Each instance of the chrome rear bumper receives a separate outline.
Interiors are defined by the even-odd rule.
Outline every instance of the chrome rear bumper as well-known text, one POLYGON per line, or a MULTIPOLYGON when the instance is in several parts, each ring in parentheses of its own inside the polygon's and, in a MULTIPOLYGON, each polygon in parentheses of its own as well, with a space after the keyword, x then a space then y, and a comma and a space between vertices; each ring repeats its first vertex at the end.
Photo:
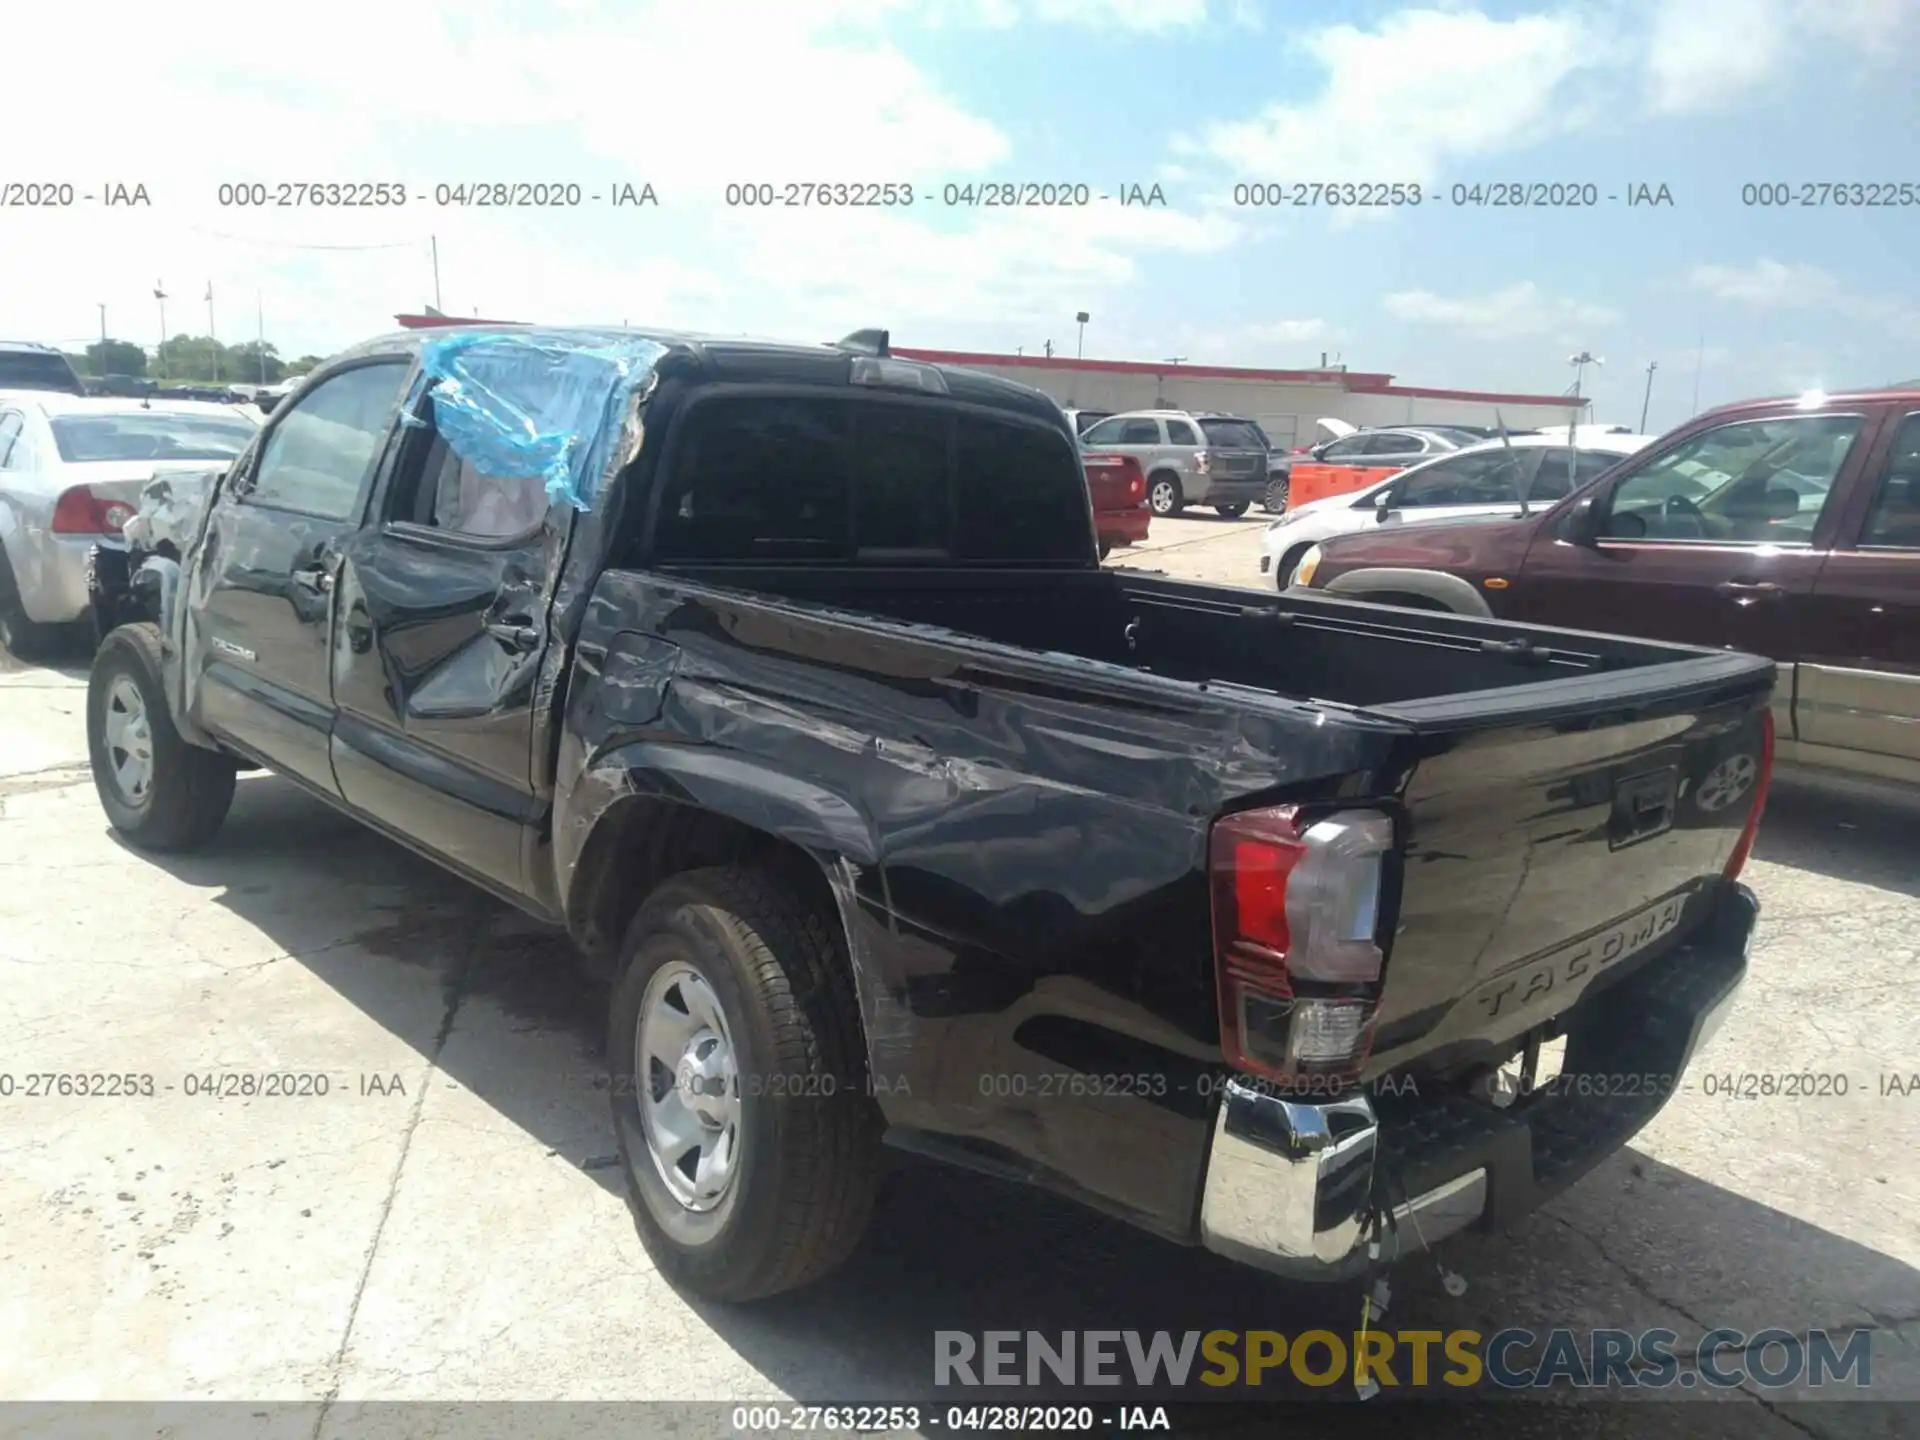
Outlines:
POLYGON ((1744 978, 1757 904, 1745 886, 1731 886, 1716 920, 1698 939, 1632 977, 1604 1002, 1632 1016, 1630 1049, 1619 1056, 1619 1070, 1643 1076, 1664 1075, 1671 1083, 1626 1093, 1570 1089, 1503 1112, 1456 1093, 1417 1102, 1385 1122, 1367 1097, 1295 1100, 1239 1078, 1228 1079, 1215 1117, 1200 1211, 1200 1242, 1221 1255, 1297 1280, 1336 1281, 1356 1276, 1373 1263, 1367 1241, 1377 1238, 1383 1265, 1480 1224, 1504 1225, 1541 1203, 1627 1142, 1678 1088, 1678 1077, 1722 1022, 1744 978), (1376 1199, 1375 1173, 1387 1156, 1391 1221, 1367 1234, 1376 1199))
MULTIPOLYGON (((1295 1279, 1334 1281, 1359 1273, 1370 1263, 1363 1228, 1371 1202, 1380 1128, 1371 1105, 1364 1097, 1313 1104, 1288 1100, 1231 1080, 1217 1114, 1201 1214, 1202 1239, 1207 1249, 1295 1279)), ((1393 1221, 1380 1237, 1383 1264, 1457 1233, 1479 1221, 1486 1204, 1486 1169, 1478 1167, 1393 1208, 1393 1221)))

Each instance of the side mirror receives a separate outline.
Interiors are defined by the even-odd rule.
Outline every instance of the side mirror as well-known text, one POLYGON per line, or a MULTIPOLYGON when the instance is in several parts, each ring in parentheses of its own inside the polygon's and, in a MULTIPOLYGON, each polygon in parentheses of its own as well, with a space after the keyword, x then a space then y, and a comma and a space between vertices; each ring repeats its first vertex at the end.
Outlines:
POLYGON ((1393 496, 1390 488, 1380 492, 1373 501, 1373 505, 1377 522, 1384 522, 1394 513, 1393 496))
POLYGON ((1598 497, 1591 492, 1580 497, 1571 508, 1562 529, 1562 536, 1572 543, 1582 545, 1594 545, 1600 537, 1601 516, 1598 506, 1598 497))

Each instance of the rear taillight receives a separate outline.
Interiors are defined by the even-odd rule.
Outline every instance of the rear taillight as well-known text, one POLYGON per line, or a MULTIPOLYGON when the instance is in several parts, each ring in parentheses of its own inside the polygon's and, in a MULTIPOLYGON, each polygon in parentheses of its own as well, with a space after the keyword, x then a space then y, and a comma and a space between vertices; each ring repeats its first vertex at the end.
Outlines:
POLYGON ((1137 472, 1130 477, 1128 493, 1131 499, 1144 503, 1145 497, 1145 477, 1137 472))
POLYGON ((58 534, 103 535, 118 536, 126 522, 133 516, 133 508, 125 502, 98 496, 88 486, 74 486, 63 492, 57 500, 51 522, 51 530, 58 534))
POLYGON ((1209 841, 1209 861, 1222 1050, 1229 1064, 1283 1085, 1338 1085, 1356 1080, 1369 1051, 1384 962, 1379 936, 1385 861, 1393 846, 1392 821, 1379 811, 1347 810, 1308 822, 1294 805, 1233 814, 1216 822, 1209 841))
POLYGON ((1196 472, 1200 474, 1207 474, 1210 469, 1211 458, 1206 450, 1195 451, 1193 458, 1196 472))
POLYGON ((1775 743, 1775 725, 1771 709, 1762 710, 1761 751, 1751 807, 1747 819, 1723 872, 1724 879, 1730 882, 1738 879, 1753 850, 1767 800, 1774 763, 1775 743))

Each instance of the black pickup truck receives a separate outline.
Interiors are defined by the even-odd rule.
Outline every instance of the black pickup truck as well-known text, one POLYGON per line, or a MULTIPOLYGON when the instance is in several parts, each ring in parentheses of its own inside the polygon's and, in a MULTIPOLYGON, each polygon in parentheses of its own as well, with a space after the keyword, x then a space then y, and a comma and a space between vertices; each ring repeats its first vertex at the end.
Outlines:
POLYGON ((1743 978, 1757 903, 1739 881, 1771 772, 1770 663, 1750 656, 1289 593, 1255 593, 1100 567, 1081 458, 1064 414, 1041 393, 990 376, 894 358, 881 331, 813 347, 645 333, 463 326, 380 338, 331 359, 281 404, 247 453, 210 485, 183 547, 143 558, 92 669, 87 722, 98 795, 115 829, 156 851, 208 842, 231 804, 236 769, 267 768, 571 935, 612 981, 606 1048, 615 1123, 640 1229, 664 1270, 698 1293, 741 1301, 800 1286, 845 1258, 867 1221, 883 1141, 1059 1191, 1160 1233, 1304 1279, 1345 1279, 1465 1228, 1507 1223, 1623 1145, 1657 1110, 1743 978))

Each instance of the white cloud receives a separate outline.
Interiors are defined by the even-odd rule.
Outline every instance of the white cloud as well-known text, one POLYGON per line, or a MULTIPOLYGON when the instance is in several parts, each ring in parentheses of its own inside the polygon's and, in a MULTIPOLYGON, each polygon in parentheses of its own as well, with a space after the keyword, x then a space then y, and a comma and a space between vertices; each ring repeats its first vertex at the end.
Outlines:
MULTIPOLYGON (((963 17, 1005 27, 1026 21, 1154 33, 1201 25, 1209 19, 1209 0, 960 0, 963 17)), ((935 12, 945 19, 950 11, 935 12)))
MULTIPOLYGON (((954 325, 1047 324, 1136 284, 1141 256, 1219 251, 1239 234, 1232 218, 1102 205, 1075 211, 947 211, 924 201, 945 182, 1004 173, 1013 145, 997 124, 960 102, 888 37, 888 24, 993 18, 972 0, 924 11, 895 0, 737 0, 727 5, 586 0, 535 17, 501 0, 394 5, 384 0, 335 0, 323 23, 180 26, 177 16, 129 5, 103 47, 81 7, 37 7, 9 20, 10 50, 89 55, 88 103, 73 104, 70 77, 57 66, 12 68, 8 103, 23 112, 64 116, 32 137, 34 169, 50 175, 144 180, 155 199, 151 211, 49 215, 9 229, 9 267, 40 282, 8 294, 4 330, 79 343, 95 332, 102 301, 113 332, 150 344, 159 324, 152 284, 166 281, 170 330, 205 330, 204 284, 213 280, 223 335, 250 334, 254 293, 263 294, 268 333, 288 354, 348 344, 433 296, 427 237, 437 236, 447 309, 558 320, 611 319, 809 336, 874 322, 904 334, 954 325), (651 181, 662 203, 645 212, 448 210, 415 199, 399 210, 221 208, 222 180, 402 180, 416 197, 439 181, 517 179, 577 182, 590 192, 622 179, 651 181), (727 181, 910 183, 923 198, 909 210, 727 209, 727 181)), ((1023 0, 1017 13, 1058 23, 1155 30, 1201 18, 1190 0, 1023 0)))
POLYGON ((1832 304, 1842 289, 1834 276, 1816 266, 1786 263, 1764 257, 1745 267, 1714 264, 1697 265, 1688 274, 1688 283, 1715 298, 1763 308, 1788 308, 1832 304))
POLYGON ((1909 0, 1664 0, 1652 9, 1646 68, 1650 105, 1657 114, 1683 114, 1720 109, 1751 96, 1770 83, 1785 83, 1807 68, 1812 48, 1830 40, 1883 61, 1899 57, 1902 38, 1911 38, 1920 9, 1909 0))
POLYGON ((1322 318, 1290 318, 1231 327, 1200 326, 1181 329, 1172 339, 1178 350, 1212 364, 1278 368, 1301 368, 1318 362, 1318 351, 1327 348, 1342 336, 1339 328, 1322 318))
POLYGON ((1421 290, 1395 292, 1384 297, 1383 308, 1398 319, 1444 327, 1475 338, 1501 340, 1534 337, 1555 337, 1578 341, 1585 333, 1615 324, 1620 315, 1607 307, 1545 293, 1533 282, 1525 280, 1485 294, 1448 297, 1421 290))
POLYGON ((1536 15, 1503 22, 1475 12, 1431 9, 1400 12, 1367 31, 1346 23, 1314 32, 1300 42, 1327 74, 1318 97, 1304 103, 1272 105, 1250 120, 1216 125, 1177 146, 1185 153, 1208 155, 1231 168, 1235 177, 1284 180, 1368 180, 1433 182, 1448 165, 1477 156, 1496 154, 1536 142, 1563 123, 1555 94, 1570 77, 1601 59, 1607 49, 1584 22, 1570 15, 1536 15))

